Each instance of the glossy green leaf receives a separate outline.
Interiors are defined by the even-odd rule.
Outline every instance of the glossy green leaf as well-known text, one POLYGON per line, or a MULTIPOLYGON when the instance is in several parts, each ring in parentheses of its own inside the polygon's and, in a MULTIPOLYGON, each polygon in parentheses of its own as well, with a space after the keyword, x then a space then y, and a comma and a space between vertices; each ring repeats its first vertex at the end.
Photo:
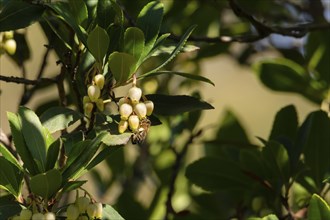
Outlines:
POLYGON ((330 208, 326 201, 318 195, 317 194, 313 194, 311 199, 309 205, 307 213, 307 219, 310 220, 317 220, 317 219, 321 220, 330 219, 330 208))
POLYGON ((154 72, 144 77, 138 77, 140 78, 151 77, 160 75, 165 74, 172 74, 180 76, 193 80, 204 82, 208 83, 214 86, 216 85, 209 79, 200 75, 186 73, 182 72, 170 71, 157 71, 159 72, 154 72))
POLYGON ((126 53, 118 52, 113 52, 109 57, 109 67, 116 81, 116 85, 120 85, 125 83, 132 75, 134 72, 134 70, 136 62, 135 58, 131 55, 126 53))
POLYGON ((57 17, 64 22, 70 26, 73 30, 77 36, 80 41, 85 45, 87 45, 87 36, 86 32, 82 27, 77 24, 76 20, 73 14, 70 12, 68 3, 64 2, 52 2, 54 3, 49 3, 43 4, 53 10, 58 16, 57 17))
POLYGON ((81 25, 83 21, 87 19, 88 17, 88 13, 86 5, 84 1, 82 0, 69 0, 69 2, 68 2, 72 13, 75 18, 77 23, 81 25))
POLYGON ((206 190, 215 191, 234 189, 243 189, 247 190, 251 187, 250 182, 247 176, 242 173, 237 163, 230 160, 223 158, 209 157, 205 157, 198 160, 189 165, 186 170, 186 177, 193 183, 201 187, 206 190))
POLYGON ((27 27, 28 26, 39 20, 42 15, 44 11, 44 7, 43 7, 39 5, 31 4, 24 1, 17 1, 13 0, 8 2, 1 11, 0 16, 0 32, 5 31, 14 30, 27 27))
POLYGON ((309 61, 308 65, 309 69, 315 73, 314 71, 317 71, 317 76, 315 76, 321 80, 319 81, 325 81, 329 87, 330 81, 329 67, 330 53, 330 44, 328 39, 330 38, 330 31, 328 30, 324 30, 322 31, 318 31, 309 33, 308 38, 308 40, 306 46, 306 56, 309 61))
POLYGON ((73 190, 77 189, 83 185, 88 181, 86 180, 82 181, 70 181, 66 182, 63 188, 62 192, 69 192, 73 190))
POLYGON ((15 143, 16 150, 20 156, 24 164, 22 165, 33 175, 34 175, 38 173, 38 169, 37 165, 33 159, 33 158, 25 142, 24 137, 22 131, 22 123, 19 117, 15 113, 7 112, 7 115, 13 139, 14 145, 15 143))
POLYGON ((14 165, 20 170, 23 171, 23 168, 18 161, 10 151, 1 143, 0 144, 0 153, 3 157, 14 165))
MULTIPOLYGON (((113 147, 107 146, 101 151, 101 152, 96 155, 93 159, 86 167, 87 170, 89 170, 96 166, 98 164, 103 161, 107 158, 111 156, 116 151, 120 149, 120 146, 113 147)), ((106 137, 105 138, 106 140, 106 137)))
POLYGON ((111 23, 115 22, 115 18, 118 13, 118 9, 116 3, 112 0, 105 0, 101 1, 98 1, 97 8, 97 15, 96 19, 99 26, 105 29, 106 29, 109 27, 111 23))
POLYGON ((137 60, 140 58, 144 48, 144 44, 145 40, 144 38, 144 34, 139 28, 135 27, 130 27, 128 28, 127 28, 124 34, 124 52, 125 52, 134 56, 133 57, 137 60))
POLYGON ((18 202, 13 201, 14 199, 13 197, 5 196, 1 196, 0 199, 0 219, 8 219, 21 211, 22 207, 21 206, 18 202))
POLYGON ((267 171, 267 178, 274 188, 277 187, 276 190, 280 190, 282 185, 288 183, 290 177, 289 172, 290 174, 290 163, 288 153, 284 146, 274 141, 271 141, 267 143, 267 144, 262 150, 262 157, 264 162, 264 166, 267 171))
POLYGON ((104 203, 103 208, 102 220, 107 220, 111 219, 118 220, 124 220, 124 219, 112 206, 105 204, 104 203))
POLYGON ((0 173, 0 188, 7 190, 9 192, 17 198, 20 195, 21 191, 23 177, 23 173, 13 164, 4 158, 5 157, 0 156, 0 168, 1 166, 0 173))
POLYGON ((158 36, 163 17, 163 13, 164 9, 162 3, 157 1, 153 1, 149 3, 141 10, 141 11, 138 16, 137 21, 137 27, 141 29, 143 32, 145 36, 145 47, 143 53, 140 58, 142 58, 148 55, 148 54, 152 49, 155 43, 158 36))
POLYGON ((110 41, 107 32, 102 28, 98 26, 96 26, 89 34, 88 36, 87 43, 88 48, 91 53, 100 64, 103 64, 103 61, 108 49, 110 41))
POLYGON ((193 31, 196 27, 197 26, 191 26, 185 33, 180 40, 178 44, 175 48, 171 53, 167 59, 160 65, 154 69, 146 73, 140 75, 142 76, 146 76, 154 72, 156 72, 162 68, 167 64, 181 51, 185 44, 187 40, 193 31))
POLYGON ((329 173, 330 167, 330 162, 329 158, 330 152, 330 140, 329 136, 330 132, 330 120, 326 112, 320 111, 316 111, 309 114, 305 121, 303 126, 306 126, 307 131, 306 136, 304 143, 304 159, 306 164, 310 170, 310 175, 314 180, 317 187, 320 191, 322 188, 322 181, 326 178, 326 174, 329 173))
POLYGON ((50 145, 47 152, 46 165, 46 170, 49 170, 55 168, 55 165, 57 161, 60 150, 61 144, 61 139, 59 138, 50 145))
POLYGON ((76 111, 64 107, 56 106, 58 107, 53 107, 46 110, 40 117, 40 121, 42 122, 43 126, 47 128, 51 133, 67 128, 75 122, 80 119, 84 117, 83 115, 76 111))
POLYGON ((313 89, 310 85, 310 78, 306 71, 303 67, 298 64, 286 59, 280 58, 275 59, 262 61, 258 63, 254 66, 257 74, 262 82, 268 87, 273 90, 277 91, 294 92, 299 93, 303 95, 312 101, 319 103, 321 103, 324 97, 321 91, 313 89))
POLYGON ((56 169, 52 169, 44 173, 41 173, 32 177, 30 181, 31 191, 37 195, 38 195, 45 199, 48 199, 58 191, 61 185, 62 181, 62 177, 60 172, 56 169))
POLYGON ((128 133, 118 134, 118 135, 107 133, 105 136, 102 140, 103 143, 108 146, 114 146, 123 145, 127 144, 131 137, 132 133, 128 133))
POLYGON ((151 95, 146 95, 147 99, 153 101, 154 103, 155 108, 154 110, 154 114, 165 115, 172 115, 181 114, 185 112, 200 110, 214 109, 214 107, 208 103, 200 100, 194 97, 183 95, 174 96, 157 94, 149 94, 151 95))
POLYGON ((19 115, 22 125, 22 131, 26 145, 37 165, 39 170, 39 172, 44 172, 46 167, 46 152, 48 147, 46 144, 46 137, 44 137, 44 129, 37 115, 31 110, 25 107, 20 107, 18 113, 19 111, 19 115))
POLYGON ((289 105, 283 108, 278 112, 277 113, 273 124, 271 133, 269 137, 269 140, 274 139, 276 139, 280 137, 285 137, 289 138, 293 141, 295 139, 298 128, 298 118, 296 110, 294 106, 293 105, 289 105))

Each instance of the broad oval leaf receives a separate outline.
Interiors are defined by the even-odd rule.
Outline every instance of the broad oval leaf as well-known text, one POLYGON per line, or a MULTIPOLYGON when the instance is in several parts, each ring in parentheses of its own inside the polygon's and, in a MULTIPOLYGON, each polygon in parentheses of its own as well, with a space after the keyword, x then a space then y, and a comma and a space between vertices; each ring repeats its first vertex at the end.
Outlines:
POLYGON ((44 173, 41 173, 32 177, 30 181, 31 191, 37 195, 38 195, 45 199, 48 199, 58 191, 62 183, 62 177, 60 172, 56 169, 52 169, 44 173))
POLYGON ((23 177, 23 173, 13 164, 4 158, 5 157, 0 156, 0 168, 1 166, 0 173, 0 188, 2 188, 6 190, 16 197, 16 198, 20 195, 21 191, 23 177))
POLYGON ((20 204, 18 202, 14 202, 13 199, 13 197, 5 198, 8 196, 1 196, 0 199, 0 219, 12 219, 10 218, 20 212, 22 208, 20 204))
POLYGON ((71 11, 75 18, 78 24, 82 24, 82 22, 88 18, 88 14, 87 7, 84 1, 82 0, 69 0, 69 4, 71 11))
POLYGON ((299 93, 303 95, 312 101, 317 103, 321 103, 324 97, 322 91, 316 90, 310 85, 310 79, 303 67, 296 63, 287 59, 281 58, 270 60, 265 60, 258 63, 254 65, 256 72, 263 83, 268 87, 273 90, 277 91, 294 92, 299 93))
POLYGON ((216 85, 209 79, 200 75, 186 73, 182 72, 170 71, 157 71, 159 72, 154 72, 145 76, 143 74, 142 77, 138 77, 140 78, 151 77, 164 74, 172 74, 180 76, 193 80, 204 82, 208 83, 214 86, 216 85))
POLYGON ((132 133, 128 133, 118 134, 118 135, 107 133, 105 136, 102 140, 103 143, 108 146, 114 146, 123 145, 127 144, 131 137, 132 133))
POLYGON ((46 170, 49 170, 55 168, 56 162, 57 161, 60 150, 61 144, 61 140, 60 138, 58 139, 52 143, 48 149, 47 153, 46 164, 46 170))
POLYGON ((189 112, 193 111, 200 110, 214 109, 214 107, 208 103, 191 96, 181 95, 175 96, 156 94, 149 94, 151 95, 146 95, 147 99, 153 101, 155 107, 154 112, 157 116, 157 114, 162 115, 172 115, 181 114, 185 112, 189 112))
POLYGON ((12 135, 14 144, 15 144, 16 150, 20 156, 24 164, 23 165, 29 172, 30 174, 34 175, 38 173, 38 170, 37 165, 33 159, 33 158, 25 142, 24 137, 22 131, 22 124, 20 118, 15 113, 7 112, 7 116, 9 123, 12 135))
POLYGON ((326 201, 318 195, 317 194, 313 194, 311 199, 310 202, 307 213, 307 219, 310 220, 323 219, 321 220, 330 219, 330 208, 326 201))
POLYGON ((78 120, 84 117, 83 116, 83 115, 76 111, 63 107, 57 106, 59 107, 54 107, 50 108, 43 113, 40 117, 40 119, 44 127, 46 127, 49 131, 49 132, 53 133, 57 131, 62 130, 68 127, 78 120))
MULTIPOLYGON (((115 19, 118 14, 122 14, 122 13, 119 7, 114 0, 101 0, 103 1, 99 1, 98 0, 96 16, 97 15, 96 19, 99 26, 105 29, 107 29, 110 25, 111 23, 115 22, 115 19)), ((121 17, 121 16, 122 15, 118 16, 121 17)))
POLYGON ((135 58, 131 55, 126 53, 118 52, 113 52, 109 57, 109 67, 116 81, 116 85, 118 86, 123 84, 133 75, 136 62, 135 58))
POLYGON ((322 190, 323 181, 326 177, 326 174, 328 174, 330 169, 330 162, 329 158, 330 152, 330 140, 329 136, 330 132, 330 120, 326 112, 321 111, 316 111, 309 114, 302 126, 305 130, 305 138, 303 142, 303 147, 304 159, 306 164, 310 170, 310 174, 319 190, 322 190))
POLYGON ((124 34, 124 52, 125 52, 132 55, 137 61, 140 58, 144 48, 144 43, 145 39, 144 38, 144 34, 139 28, 135 27, 130 27, 128 28, 127 28, 124 34))
POLYGON ((124 218, 111 206, 107 204, 104 204, 103 207, 103 211, 102 220, 107 220, 111 219, 116 220, 124 220, 124 218))
POLYGON ((145 47, 142 55, 141 56, 142 59, 149 54, 149 53, 152 49, 155 43, 158 36, 163 17, 163 13, 164 9, 162 3, 157 1, 153 1, 149 3, 141 10, 141 11, 138 16, 137 21, 137 27, 138 27, 142 30, 145 35, 145 47))
POLYGON ((22 129, 21 131, 23 134, 26 145, 29 151, 36 162, 40 173, 45 171, 46 163, 46 152, 48 148, 46 138, 44 135, 44 129, 37 115, 31 110, 25 107, 20 107, 19 110, 19 115, 22 125, 22 129))
POLYGON ((207 190, 214 191, 226 190, 231 189, 244 189, 246 190, 252 188, 250 180, 247 176, 242 173, 237 163, 230 160, 223 158, 209 157, 205 157, 198 160, 189 165, 186 170, 186 175, 189 180, 193 183, 207 190))
POLYGON ((5 31, 14 30, 27 27, 28 26, 39 20, 45 10, 43 6, 28 3, 24 1, 9 1, 9 3, 5 4, 4 8, 1 10, 0 17, 0 32, 5 31))
POLYGON ((107 52, 109 45, 110 42, 109 37, 106 31, 102 28, 98 26, 97 26, 89 33, 87 41, 87 46, 89 50, 91 53, 100 64, 103 64, 103 60, 107 52))

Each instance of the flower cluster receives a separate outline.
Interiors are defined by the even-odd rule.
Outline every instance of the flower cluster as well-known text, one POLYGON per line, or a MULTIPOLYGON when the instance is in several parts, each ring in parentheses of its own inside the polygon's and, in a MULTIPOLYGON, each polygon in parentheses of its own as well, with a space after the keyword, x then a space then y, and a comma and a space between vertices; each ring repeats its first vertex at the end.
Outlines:
POLYGON ((119 106, 119 111, 121 119, 121 120, 118 125, 118 129, 119 133, 123 133, 127 130, 128 126, 130 130, 134 132, 138 130, 140 125, 140 120, 141 120, 152 114, 154 107, 153 101, 145 100, 143 102, 139 102, 142 96, 142 90, 134 85, 133 87, 129 89, 128 94, 127 96, 120 99, 118 104, 119 106))
POLYGON ((104 102, 102 98, 100 98, 102 89, 103 89, 105 80, 104 76, 101 74, 96 74, 93 78, 92 84, 88 86, 87 92, 88 96, 84 96, 83 98, 84 112, 87 117, 90 117, 92 111, 94 107, 94 104, 92 103, 95 103, 97 108, 101 111, 105 110, 104 109, 104 102))
POLYGON ((12 31, 8 31, 6 32, 0 33, 0 56, 6 52, 11 55, 15 54, 17 45, 16 46, 16 42, 13 38, 14 36, 14 32, 12 31))
POLYGON ((91 203, 90 199, 86 197, 78 197, 75 202, 75 203, 68 206, 67 211, 67 220, 87 219, 101 219, 102 217, 102 204, 100 203, 91 203))
POLYGON ((37 212, 33 214, 31 210, 29 209, 22 209, 19 215, 13 217, 12 220, 42 220, 55 220, 56 218, 54 213, 52 212, 41 213, 37 212))

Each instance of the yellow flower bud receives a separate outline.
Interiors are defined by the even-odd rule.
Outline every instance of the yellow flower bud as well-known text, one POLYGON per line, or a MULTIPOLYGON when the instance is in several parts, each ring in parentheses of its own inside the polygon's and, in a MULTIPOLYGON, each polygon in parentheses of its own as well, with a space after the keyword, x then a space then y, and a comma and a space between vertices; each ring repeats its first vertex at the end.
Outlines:
POLYGON ((123 120, 127 120, 129 116, 130 116, 133 111, 133 109, 131 105, 125 103, 123 104, 119 107, 119 112, 121 116, 122 121, 123 120))
POLYGON ((104 111, 104 106, 103 99, 99 99, 96 101, 96 105, 97 107, 101 112, 104 111))
POLYGON ((83 104, 85 104, 92 101, 90 99, 89 97, 90 96, 84 96, 83 99, 83 104))
POLYGON ((5 50, 6 50, 8 54, 12 55, 15 54, 17 45, 16 46, 16 41, 12 39, 7 40, 5 41, 3 46, 5 50))
POLYGON ((102 218, 103 210, 102 203, 95 203, 95 205, 97 209, 96 210, 96 214, 95 216, 97 219, 101 219, 102 218))
POLYGON ((94 76, 94 81, 97 86, 101 89, 104 87, 105 78, 104 77, 102 74, 98 74, 94 76))
POLYGON ((87 207, 87 213, 90 219, 94 219, 96 215, 97 208, 95 204, 89 204, 87 207))
POLYGON ((148 100, 149 101, 145 101, 144 104, 146 105, 147 111, 146 115, 149 116, 152 114, 154 107, 154 103, 153 102, 148 100))
POLYGON ((125 103, 128 104, 129 104, 129 102, 128 98, 124 97, 120 98, 120 100, 118 102, 119 107, 120 106, 125 103))
POLYGON ((118 132, 121 134, 125 132, 127 130, 128 126, 128 122, 125 120, 121 120, 118 125, 118 132))
POLYGON ((146 117, 147 111, 146 105, 143 103, 139 103, 134 106, 134 111, 139 118, 140 119, 142 119, 146 117))
POLYGON ((14 35, 14 31, 8 31, 4 32, 4 38, 8 40, 9 39, 13 39, 14 35))
POLYGON ((140 121, 137 115, 131 115, 128 120, 129 125, 130 129, 134 132, 135 131, 139 128, 139 125, 140 121))
POLYGON ((89 97, 92 102, 94 102, 98 99, 99 99, 101 92, 99 87, 95 85, 91 85, 88 87, 88 91, 87 92, 89 97))
POLYGON ((44 215, 41 213, 36 213, 32 215, 32 220, 43 220, 44 219, 44 215))
POLYGON ((20 216, 20 219, 25 220, 30 220, 32 216, 32 211, 28 209, 22 209, 19 216, 20 216))
POLYGON ((133 104, 135 104, 139 103, 140 99, 142 95, 142 90, 139 88, 135 86, 131 88, 130 88, 128 92, 128 96, 131 100, 133 104))
POLYGON ((74 220, 76 220, 79 216, 79 210, 77 206, 73 204, 72 204, 68 206, 67 211, 67 219, 74 220))
POLYGON ((47 212, 49 213, 45 213, 44 216, 44 220, 56 220, 56 217, 54 213, 52 212, 47 212))
POLYGON ((91 102, 87 102, 89 103, 85 103, 84 106, 84 110, 85 114, 89 115, 92 111, 94 106, 91 102))
POLYGON ((77 198, 76 202, 75 202, 77 206, 80 213, 85 213, 88 205, 90 202, 90 200, 86 197, 80 197, 78 198, 77 198))

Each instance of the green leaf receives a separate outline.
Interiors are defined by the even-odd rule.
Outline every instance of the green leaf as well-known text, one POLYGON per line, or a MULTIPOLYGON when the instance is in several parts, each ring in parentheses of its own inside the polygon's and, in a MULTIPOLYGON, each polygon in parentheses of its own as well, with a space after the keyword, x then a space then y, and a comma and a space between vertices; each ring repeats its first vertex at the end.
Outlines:
POLYGON ((63 193, 72 191, 73 190, 77 189, 83 185, 88 181, 86 180, 82 181, 70 181, 66 182, 64 186, 62 191, 63 193))
POLYGON ((33 158, 36 162, 40 173, 45 171, 46 161, 46 152, 48 148, 46 144, 46 137, 44 137, 44 129, 37 115, 31 110, 25 107, 20 107, 18 112, 20 119, 22 123, 22 131, 26 145, 30 152, 33 158))
POLYGON ((189 165, 186 170, 186 177, 193 183, 201 187, 206 190, 215 191, 235 189, 242 189, 246 190, 251 189, 250 180, 247 176, 242 173, 238 164, 232 161, 225 158, 205 157, 198 160, 189 165))
POLYGON ((109 67, 116 81, 116 85, 121 85, 125 83, 132 75, 134 72, 134 70, 136 62, 135 58, 131 55, 126 53, 118 52, 113 52, 109 57, 109 67))
POLYGON ((216 85, 209 79, 200 75, 186 73, 182 72, 170 71, 157 71, 159 72, 154 72, 150 74, 146 75, 148 76, 142 75, 144 76, 138 78, 152 77, 163 74, 172 74, 180 76, 193 80, 204 82, 208 83, 214 86, 216 85))
POLYGON ((132 55, 137 61, 140 58, 144 48, 144 43, 145 39, 144 38, 144 34, 139 28, 135 27, 130 27, 128 28, 127 28, 124 34, 124 52, 125 52, 132 55))
POLYGON ((138 16, 137 21, 137 27, 141 29, 143 32, 145 36, 145 45, 143 53, 141 56, 142 60, 150 52, 154 45, 158 36, 160 28, 162 21, 164 8, 162 3, 157 1, 153 1, 149 3, 148 3, 141 11, 138 16))
POLYGON ((69 10, 69 6, 67 3, 63 2, 55 2, 53 3, 45 3, 44 5, 48 7, 54 11, 54 12, 59 15, 57 17, 70 26, 73 30, 77 36, 80 41, 85 45, 87 46, 87 35, 85 30, 80 26, 77 23, 74 16, 69 10))
POLYGON ((102 140, 103 143, 108 146, 112 146, 125 145, 129 141, 132 134, 133 133, 128 133, 118 134, 118 135, 107 133, 105 136, 102 140))
POLYGON ((269 140, 275 139, 273 140, 275 140, 280 137, 286 137, 292 139, 290 140, 294 140, 296 136, 298 128, 298 118, 296 110, 294 106, 292 105, 288 105, 280 110, 276 115, 272 128, 271 135, 270 133, 269 140))
POLYGON ((200 110, 214 109, 214 107, 208 103, 200 100, 194 97, 183 95, 174 96, 157 94, 149 94, 151 95, 146 95, 147 99, 153 101, 154 103, 155 108, 154 110, 154 114, 165 115, 172 115, 181 114, 185 112, 189 112, 193 111, 200 110))
POLYGON ((45 199, 48 199, 58 191, 61 185, 62 181, 62 177, 60 172, 56 169, 52 169, 44 173, 41 173, 32 177, 30 181, 31 191, 37 195, 38 195, 45 199))
POLYGON ((115 18, 118 13, 118 10, 120 10, 121 12, 120 8, 118 9, 118 5, 112 0, 105 0, 101 1, 98 1, 97 10, 97 15, 96 19, 99 26, 105 29, 107 29, 110 25, 112 23, 115 21, 115 18))
POLYGON ((92 161, 86 166, 86 170, 90 170, 91 169, 101 162, 103 161, 110 156, 113 155, 114 152, 120 149, 120 147, 119 146, 115 147, 112 147, 106 146, 98 155, 94 157, 92 161))
POLYGON ((97 26, 89 33, 87 41, 87 46, 89 50, 91 53, 100 64, 103 64, 103 61, 108 49, 110 41, 107 32, 102 28, 98 26, 97 26))
POLYGON ((1 155, 0 157, 0 168, 1 166, 0 173, 0 188, 2 188, 6 190, 16 197, 16 198, 20 196, 21 190, 23 177, 23 173, 14 165, 3 157, 1 155))
POLYGON ((111 219, 116 220, 124 220, 124 219, 112 206, 105 204, 104 203, 103 208, 102 220, 107 220, 111 219))
POLYGON ((38 5, 32 4, 22 1, 16 1, 12 0, 7 4, 4 7, 1 11, 0 16, 0 32, 5 31, 14 30, 27 27, 28 26, 39 20, 42 15, 44 11, 43 7, 38 5))
POLYGON ((282 58, 276 58, 278 59, 266 60, 262 61, 254 65, 256 72, 261 80, 265 85, 271 89, 276 91, 295 92, 303 95, 312 101, 317 103, 321 103, 323 99, 323 92, 315 89, 310 86, 310 79, 304 68, 298 64, 292 61, 282 58))
POLYGON ((247 220, 279 220, 277 216, 273 214, 271 214, 266 216, 265 216, 261 218, 255 217, 248 218, 247 220))
POLYGON ((329 173, 330 167, 330 162, 329 158, 330 152, 330 141, 329 137, 330 131, 330 120, 326 112, 320 111, 311 112, 306 119, 303 126, 306 126, 307 131, 306 136, 304 142, 304 150, 303 148, 304 155, 304 159, 306 164, 310 170, 310 174, 319 190, 323 189, 322 188, 322 181, 326 178, 326 174, 329 173))
POLYGON ((20 212, 22 208, 20 204, 18 202, 14 202, 12 197, 2 196, 0 198, 0 219, 9 219, 13 216, 20 212))
POLYGON ((274 188, 277 187, 276 190, 281 190, 281 186, 288 183, 290 176, 290 163, 288 153, 284 146, 274 141, 271 141, 267 143, 267 145, 263 148, 262 153, 262 155, 264 163, 264 166, 267 171, 267 178, 270 182, 274 188))
POLYGON ((307 219, 310 220, 323 219, 321 220, 330 219, 330 208, 326 201, 318 195, 317 194, 313 194, 311 199, 310 202, 307 213, 307 219))
POLYGON ((11 131, 16 149, 21 158, 24 163, 23 166, 26 167, 30 174, 34 175, 38 173, 38 170, 37 165, 33 159, 33 158, 27 146, 26 145, 22 131, 22 123, 20 119, 15 113, 7 112, 7 115, 10 126, 11 131))
POLYGON ((81 23, 88 18, 88 13, 86 5, 84 1, 82 0, 69 0, 69 2, 68 2, 72 13, 75 18, 77 23, 79 24, 83 24, 81 23))
POLYGON ((78 120, 84 117, 83 115, 76 111, 64 107, 56 106, 58 107, 53 107, 46 110, 40 117, 40 121, 42 122, 43 126, 47 128, 51 133, 67 128, 78 120))
POLYGON ((184 46, 187 40, 193 31, 196 27, 197 26, 191 26, 185 33, 180 40, 180 41, 176 47, 165 61, 160 65, 154 69, 146 73, 140 75, 142 76, 146 76, 152 73, 157 71, 162 68, 172 60, 181 50, 184 46))
POLYGON ((23 171, 23 168, 11 152, 1 143, 0 144, 0 152, 3 157, 14 165, 21 171, 23 171))
POLYGON ((57 161, 60 150, 61 144, 61 139, 59 138, 51 144, 47 152, 46 165, 46 170, 48 170, 53 169, 57 161))

